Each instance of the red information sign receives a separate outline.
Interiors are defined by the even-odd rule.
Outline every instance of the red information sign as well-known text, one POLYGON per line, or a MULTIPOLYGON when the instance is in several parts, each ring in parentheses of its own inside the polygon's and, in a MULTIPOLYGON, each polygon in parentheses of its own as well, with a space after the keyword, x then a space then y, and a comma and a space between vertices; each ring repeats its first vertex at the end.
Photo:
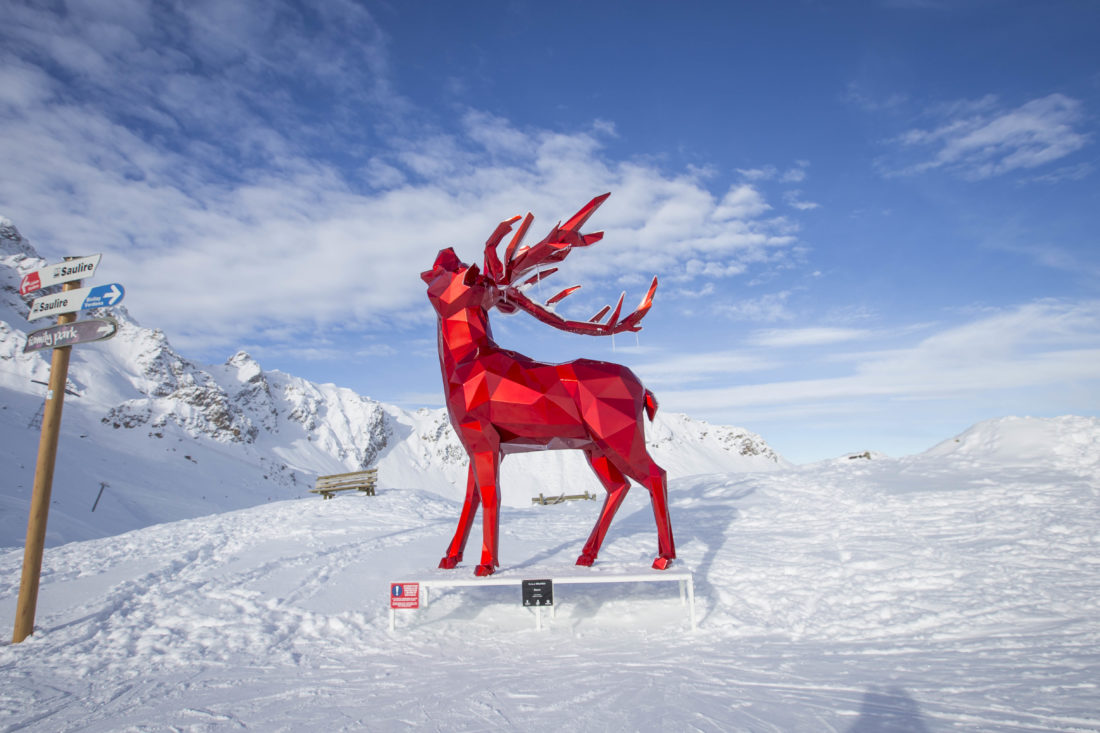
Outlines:
POLYGON ((20 287, 20 295, 26 295, 32 292, 42 289, 41 280, 38 272, 36 271, 23 276, 20 287))
POLYGON ((391 583, 391 609, 415 609, 419 608, 419 583, 391 583))

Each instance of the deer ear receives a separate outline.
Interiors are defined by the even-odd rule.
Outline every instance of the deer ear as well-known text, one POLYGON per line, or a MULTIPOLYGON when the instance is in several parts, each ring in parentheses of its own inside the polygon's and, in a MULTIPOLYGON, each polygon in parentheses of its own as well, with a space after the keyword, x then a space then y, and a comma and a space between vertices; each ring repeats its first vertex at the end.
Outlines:
POLYGON ((480 274, 478 267, 476 264, 469 267, 464 277, 463 281, 466 286, 473 286, 476 282, 480 274))
POLYGON ((459 259, 452 248, 447 248, 440 250, 434 263, 434 267, 438 267, 451 272, 456 272, 464 265, 459 259))

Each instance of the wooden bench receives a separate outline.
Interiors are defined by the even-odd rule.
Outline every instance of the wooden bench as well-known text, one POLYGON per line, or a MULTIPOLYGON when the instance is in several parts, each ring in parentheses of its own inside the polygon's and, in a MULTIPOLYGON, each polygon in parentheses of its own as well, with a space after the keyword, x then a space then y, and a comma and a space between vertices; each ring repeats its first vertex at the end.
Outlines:
POLYGON ((546 497, 540 492, 539 497, 532 497, 532 503, 542 505, 552 505, 574 500, 597 500, 597 496, 586 491, 584 494, 576 495, 567 495, 563 494, 556 497, 546 497))
POLYGON ((325 500, 333 498, 336 492, 351 490, 357 490, 374 497, 376 491, 377 477, 377 467, 369 470, 331 475, 319 476, 316 481, 315 488, 310 490, 310 493, 320 493, 325 500))

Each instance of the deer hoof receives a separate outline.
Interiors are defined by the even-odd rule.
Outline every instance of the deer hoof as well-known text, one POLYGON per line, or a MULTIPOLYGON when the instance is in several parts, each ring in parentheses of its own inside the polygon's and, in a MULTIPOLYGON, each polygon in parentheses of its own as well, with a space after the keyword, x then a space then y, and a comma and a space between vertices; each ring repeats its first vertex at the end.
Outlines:
POLYGON ((672 559, 661 556, 656 558, 652 565, 653 569, 664 570, 670 567, 673 563, 672 559))
POLYGON ((479 564, 475 570, 475 575, 479 577, 483 577, 491 575, 494 573, 494 566, 487 564, 479 564))
POLYGON ((591 566, 594 564, 596 557, 591 555, 586 554, 582 554, 576 561, 576 565, 581 566, 591 566))
POLYGON ((441 569, 453 569, 457 566, 461 559, 461 556, 444 556, 441 560, 438 566, 441 569))

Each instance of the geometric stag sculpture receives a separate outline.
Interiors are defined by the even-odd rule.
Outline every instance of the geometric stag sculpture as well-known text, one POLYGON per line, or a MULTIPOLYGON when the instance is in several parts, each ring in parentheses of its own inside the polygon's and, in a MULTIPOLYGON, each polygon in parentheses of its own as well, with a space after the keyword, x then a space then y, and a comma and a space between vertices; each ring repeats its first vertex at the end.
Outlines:
POLYGON ((610 194, 594 199, 565 223, 554 227, 545 239, 529 248, 520 244, 533 219, 529 212, 508 244, 502 261, 496 249, 520 216, 501 222, 486 244, 482 269, 462 263, 450 247, 439 252, 432 269, 422 273, 429 299, 438 314, 438 347, 448 411, 453 426, 470 459, 465 500, 455 535, 438 567, 455 568, 461 559, 479 504, 482 510, 483 545, 477 576, 491 575, 499 565, 500 462, 505 454, 532 450, 581 449, 607 493, 598 519, 576 563, 592 566, 613 518, 634 479, 650 492, 658 539, 658 555, 652 567, 665 570, 676 556, 668 509, 666 474, 646 452, 643 412, 652 420, 658 406, 654 397, 625 365, 582 359, 560 364, 541 363, 499 346, 492 338, 488 313, 494 307, 509 314, 521 309, 548 325, 574 333, 604 335, 640 330, 639 322, 650 308, 657 283, 656 278, 636 311, 620 319, 623 297, 606 321, 609 305, 587 322, 565 320, 548 308, 580 287, 567 288, 540 305, 524 295, 524 290, 557 270, 542 266, 560 262, 575 248, 590 246, 602 238, 602 233, 582 234, 579 229, 610 194))

